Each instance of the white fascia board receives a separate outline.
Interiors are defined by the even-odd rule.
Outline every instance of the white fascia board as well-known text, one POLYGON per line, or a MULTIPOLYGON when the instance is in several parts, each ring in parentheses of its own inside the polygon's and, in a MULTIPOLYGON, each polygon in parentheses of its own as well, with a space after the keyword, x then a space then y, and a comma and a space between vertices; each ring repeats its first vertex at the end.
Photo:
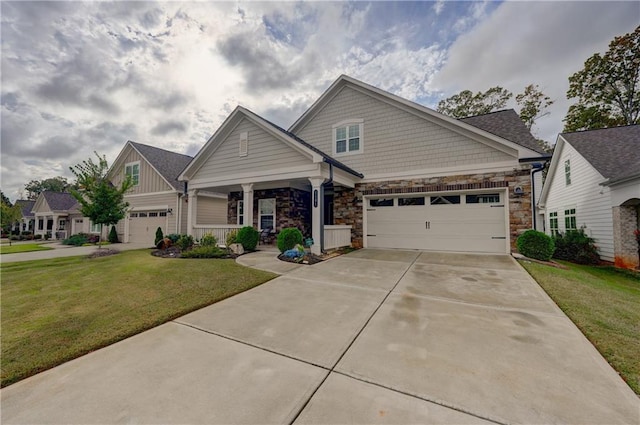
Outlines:
POLYGON ((198 197, 205 197, 228 200, 228 196, 227 195, 222 193, 216 192, 205 191, 199 190, 197 194, 198 197))
POLYGON ((233 185, 263 182, 312 177, 321 175, 321 163, 316 164, 312 163, 307 165, 262 171, 220 176, 213 179, 198 179, 190 181, 189 186, 190 190, 195 189, 203 189, 233 185))
MULTIPOLYGON (((334 166, 333 169, 333 181, 338 184, 345 187, 354 188, 356 183, 362 181, 360 178, 356 177, 349 173, 334 166)), ((330 178, 330 172, 328 164, 322 168, 322 177, 328 181, 330 178)))
POLYGON ((160 211, 165 210, 165 211, 169 209, 169 206, 165 204, 166 205, 158 205, 140 206, 132 207, 128 210, 129 212, 144 211, 148 210, 153 211, 160 211))
POLYGON ((555 176, 560 156, 561 156, 566 140, 559 134, 556 141, 554 148, 552 157, 547 175, 543 184, 543 188, 538 201, 538 205, 542 208, 544 208, 546 203, 547 196, 555 176))
POLYGON ((396 180, 403 180, 417 178, 426 178, 466 174, 479 174, 508 171, 512 171, 515 168, 520 168, 520 164, 514 161, 503 161, 494 163, 480 164, 476 167, 469 165, 418 170, 411 170, 400 172, 374 174, 370 174, 361 180, 362 183, 381 181, 396 180))

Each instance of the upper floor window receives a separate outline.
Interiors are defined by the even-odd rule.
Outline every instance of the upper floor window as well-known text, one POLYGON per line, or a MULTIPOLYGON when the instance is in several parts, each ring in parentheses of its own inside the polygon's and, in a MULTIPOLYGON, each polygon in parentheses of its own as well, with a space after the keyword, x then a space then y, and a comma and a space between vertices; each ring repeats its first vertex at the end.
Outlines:
POLYGON ((340 123, 333 127, 333 133, 334 141, 333 146, 334 154, 339 155, 343 154, 358 153, 362 152, 363 142, 362 135, 363 137, 363 120, 351 120, 351 121, 340 123))
POLYGON ((140 162, 138 161, 139 162, 127 163, 125 166, 125 176, 130 177, 133 184, 135 186, 139 184, 140 174, 140 162))
POLYGON ((571 184, 571 174, 570 159, 568 159, 564 162, 565 176, 565 182, 566 186, 567 186, 571 184))

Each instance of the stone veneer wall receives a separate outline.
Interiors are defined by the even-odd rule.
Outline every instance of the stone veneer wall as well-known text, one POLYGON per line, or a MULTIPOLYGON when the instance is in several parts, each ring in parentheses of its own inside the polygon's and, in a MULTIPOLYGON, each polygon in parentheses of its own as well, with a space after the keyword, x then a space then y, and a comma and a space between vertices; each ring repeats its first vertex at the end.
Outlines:
POLYGON ((613 218, 614 259, 616 266, 631 269, 640 268, 638 245, 635 239, 634 230, 640 227, 639 219, 640 211, 638 206, 616 206, 612 208, 613 218))
MULTIPOLYGON (((276 198, 276 232, 287 227, 298 227, 305 237, 310 236, 311 232, 311 197, 309 192, 293 188, 277 188, 279 189, 258 190, 254 192, 254 203, 253 207, 254 217, 253 227, 258 227, 258 199, 276 198)), ((237 224, 237 207, 238 201, 243 199, 243 192, 231 192, 228 196, 228 224, 237 224)))
POLYGON ((506 172, 438 177, 421 179, 387 181, 361 184, 357 184, 355 189, 336 187, 334 198, 334 223, 352 225, 352 246, 361 248, 363 244, 363 211, 362 204, 364 195, 454 191, 477 189, 508 188, 509 196, 509 220, 511 251, 517 251, 516 242, 519 235, 526 230, 532 228, 531 187, 530 171, 525 169, 506 172), (524 194, 518 197, 514 196, 514 189, 518 186, 522 187, 524 194))

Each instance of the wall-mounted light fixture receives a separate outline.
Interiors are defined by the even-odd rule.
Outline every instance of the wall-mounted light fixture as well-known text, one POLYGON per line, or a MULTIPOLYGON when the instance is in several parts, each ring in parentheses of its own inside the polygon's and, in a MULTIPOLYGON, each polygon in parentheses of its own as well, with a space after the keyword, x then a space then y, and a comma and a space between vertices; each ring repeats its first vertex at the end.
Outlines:
POLYGON ((168 215, 172 215, 172 208, 168 208, 166 212, 167 212, 168 215))
POLYGON ((513 191, 515 196, 522 196, 524 193, 524 191, 522 187, 520 186, 516 186, 513 191))

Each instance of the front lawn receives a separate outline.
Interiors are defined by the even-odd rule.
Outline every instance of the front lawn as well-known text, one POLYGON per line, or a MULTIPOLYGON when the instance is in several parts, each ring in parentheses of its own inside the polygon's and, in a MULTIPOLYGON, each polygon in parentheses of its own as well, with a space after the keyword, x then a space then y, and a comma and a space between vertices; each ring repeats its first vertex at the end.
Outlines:
POLYGON ((640 274, 608 267, 585 266, 562 262, 569 269, 565 270, 521 260, 524 267, 593 344, 636 393, 640 394, 640 274))
POLYGON ((0 266, 2 285, 1 386, 5 386, 24 378, 84 354, 266 282, 277 275, 237 265, 233 260, 164 259, 151 256, 148 250, 138 250, 100 258, 73 257, 4 264, 0 266))
POLYGON ((4 244, 0 246, 0 254, 7 254, 27 252, 38 251, 51 250, 53 248, 40 245, 36 243, 29 243, 27 244, 14 244, 10 246, 4 244))

